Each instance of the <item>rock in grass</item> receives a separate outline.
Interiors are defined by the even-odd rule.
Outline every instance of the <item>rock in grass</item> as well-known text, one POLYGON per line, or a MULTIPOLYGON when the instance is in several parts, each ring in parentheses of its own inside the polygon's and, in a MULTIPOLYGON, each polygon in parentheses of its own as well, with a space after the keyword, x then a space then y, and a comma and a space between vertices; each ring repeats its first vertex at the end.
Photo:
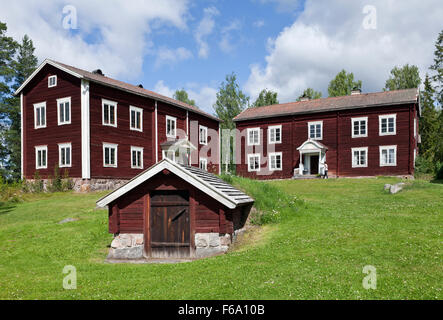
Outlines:
POLYGON ((405 184, 406 183, 397 183, 399 184, 392 185, 390 188, 390 192, 391 194, 395 194, 401 191, 403 188, 405 184))
POLYGON ((62 224, 70 222, 78 221, 78 219, 74 218, 67 218, 59 222, 58 223, 58 224, 62 224))
POLYGON ((384 186, 384 190, 390 190, 391 186, 391 184, 385 184, 384 186))

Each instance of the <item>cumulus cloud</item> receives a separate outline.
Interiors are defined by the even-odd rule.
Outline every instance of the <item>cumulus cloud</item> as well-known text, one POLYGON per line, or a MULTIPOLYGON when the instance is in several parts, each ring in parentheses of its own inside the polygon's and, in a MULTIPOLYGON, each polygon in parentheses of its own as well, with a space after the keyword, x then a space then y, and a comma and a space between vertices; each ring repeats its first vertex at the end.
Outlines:
POLYGON ((375 29, 366 29, 363 22, 367 14, 363 13, 365 1, 336 1, 332 4, 330 0, 308 0, 305 4, 305 9, 293 24, 283 29, 277 37, 269 39, 267 44, 268 50, 264 65, 256 63, 250 66, 250 75, 244 89, 254 98, 264 87, 277 91, 281 102, 295 100, 307 86, 323 92, 327 97, 327 87, 330 80, 343 68, 363 81, 363 91, 380 91, 383 87, 391 69, 396 65, 402 65, 408 63, 417 65, 423 76, 432 62, 435 41, 441 28, 441 18, 443 14, 443 8, 438 0, 429 0, 426 5, 412 0, 405 0, 401 2, 378 0, 371 1, 377 13, 377 24, 375 29))
POLYGON ((7 22, 9 34, 18 39, 27 34, 31 37, 36 48, 36 54, 40 60, 51 58, 89 70, 100 68, 109 76, 116 77, 136 78, 142 70, 143 56, 151 50, 153 45, 148 36, 153 30, 162 26, 177 28, 181 30, 187 29, 186 18, 188 14, 188 2, 181 0, 165 0, 161 1, 151 0, 114 1, 105 6, 102 1, 78 0, 71 2, 77 14, 77 30, 64 29, 63 24, 71 11, 63 11, 64 5, 54 1, 38 1, 25 0, 21 1, 9 1, 1 4, 0 21, 7 22))
POLYGON ((198 56, 201 58, 207 58, 209 55, 209 46, 206 40, 207 36, 208 36, 214 31, 215 21, 214 17, 218 15, 219 11, 214 7, 204 8, 204 15, 197 28, 194 35, 196 41, 198 45, 198 56))
POLYGON ((224 27, 222 28, 221 33, 222 37, 219 46, 222 51, 226 53, 230 53, 234 50, 235 46, 232 42, 232 37, 231 32, 240 30, 241 28, 241 24, 239 20, 235 20, 230 23, 224 27))
POLYGON ((263 27, 265 25, 265 21, 263 20, 256 20, 258 21, 254 21, 253 24, 254 27, 259 28, 263 27))
POLYGON ((192 58, 192 53, 187 49, 183 47, 180 47, 176 49, 172 49, 165 47, 160 47, 157 53, 157 59, 156 57, 155 67, 158 68, 164 65, 169 65, 171 66, 181 61, 183 61, 192 58))

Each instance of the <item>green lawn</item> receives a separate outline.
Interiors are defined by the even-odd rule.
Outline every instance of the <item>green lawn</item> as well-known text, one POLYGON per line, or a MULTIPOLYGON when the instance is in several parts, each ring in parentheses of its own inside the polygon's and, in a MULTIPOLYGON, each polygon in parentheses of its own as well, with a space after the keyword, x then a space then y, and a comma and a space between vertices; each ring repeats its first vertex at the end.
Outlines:
POLYGON ((291 181, 258 182, 236 178, 234 182, 257 199, 257 207, 263 211, 275 209, 273 222, 248 237, 233 251, 225 255, 203 260, 173 265, 133 264, 108 264, 104 262, 112 236, 107 233, 107 210, 95 210, 95 202, 104 193, 96 193, 84 195, 70 193, 34 196, 25 203, 0 205, 0 299, 258 299, 442 299, 443 268, 441 255, 443 222, 443 185, 418 180, 400 194, 391 195, 383 191, 383 184, 399 181, 394 178, 291 181), (64 290, 62 284, 64 275, 62 271, 65 265, 75 265, 78 277, 76 290, 64 290), (363 275, 362 270, 365 265, 373 265, 377 271, 377 290, 365 290, 362 285, 363 275), (295 196, 304 200, 304 204, 289 205, 295 196), (68 217, 80 220, 64 224, 56 223, 68 217))

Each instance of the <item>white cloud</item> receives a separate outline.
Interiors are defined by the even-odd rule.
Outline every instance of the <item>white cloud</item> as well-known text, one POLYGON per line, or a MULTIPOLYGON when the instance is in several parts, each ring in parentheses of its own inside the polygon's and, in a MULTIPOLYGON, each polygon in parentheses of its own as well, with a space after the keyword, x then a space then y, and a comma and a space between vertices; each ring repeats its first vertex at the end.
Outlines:
MULTIPOLYGON (((206 85, 201 85, 197 83, 188 83, 183 87, 187 91, 189 99, 195 100, 197 106, 202 110, 210 114, 214 113, 213 105, 216 101, 216 97, 217 89, 210 87, 206 85)), ((164 95, 172 98, 176 90, 171 88, 165 84, 163 80, 159 80, 155 86, 154 91, 164 95)), ((176 89, 181 89, 183 88, 181 87, 176 89)))
POLYGON ((254 22, 253 21, 253 26, 257 28, 260 28, 264 26, 265 25, 265 21, 263 20, 258 20, 254 22))
POLYGON ((157 59, 156 57, 155 67, 158 68, 162 66, 163 65, 171 65, 171 66, 181 61, 183 61, 189 59, 193 57, 192 53, 187 49, 183 47, 180 47, 176 49, 172 49, 165 47, 160 47, 157 53, 157 59))
POLYGON ((166 0, 162 1, 150 0, 114 1, 105 6, 101 1, 80 0, 71 1, 77 12, 78 30, 67 30, 63 28, 63 4, 58 4, 54 1, 5 1, 1 0, 0 20, 8 24, 8 33, 15 38, 20 38, 27 33, 33 41, 36 48, 36 54, 40 60, 51 58, 89 70, 100 68, 109 76, 118 77, 136 78, 141 71, 144 55, 152 49, 152 43, 148 38, 153 29, 165 26, 181 29, 186 29, 186 17, 188 13, 188 2, 184 0, 166 0))
POLYGON ((244 88, 254 99, 262 89, 266 88, 278 91, 280 102, 294 101, 306 87, 312 87, 326 95, 329 81, 343 68, 354 73, 355 77, 363 81, 363 91, 380 91, 383 87, 391 69, 396 65, 402 65, 408 63, 417 65, 423 76, 432 62, 435 41, 441 28, 441 18, 443 14, 443 8, 438 0, 430 0, 425 4, 412 0, 405 0, 400 3, 394 1, 374 0, 370 3, 377 9, 377 28, 373 30, 365 30, 362 23, 365 17, 362 10, 366 4, 364 1, 350 1, 308 0, 305 5, 305 9, 291 26, 284 28, 278 36, 268 40, 268 54, 265 59, 265 65, 252 64, 249 78, 244 88))
POLYGON ((276 3, 277 5, 277 11, 282 12, 290 12, 295 10, 299 7, 300 3, 300 0, 260 0, 260 1, 262 4, 267 3, 276 3))
POLYGON ((219 46, 222 51, 226 53, 230 53, 234 50, 235 46, 232 42, 232 37, 231 32, 240 30, 241 28, 241 24, 239 20, 235 20, 226 26, 222 28, 221 32, 222 36, 219 46))
POLYGON ((219 11, 214 7, 204 8, 204 15, 197 28, 194 35, 199 48, 198 53, 199 58, 207 58, 209 55, 209 46, 206 40, 207 36, 208 36, 212 33, 214 29, 215 23, 214 17, 218 15, 219 11))

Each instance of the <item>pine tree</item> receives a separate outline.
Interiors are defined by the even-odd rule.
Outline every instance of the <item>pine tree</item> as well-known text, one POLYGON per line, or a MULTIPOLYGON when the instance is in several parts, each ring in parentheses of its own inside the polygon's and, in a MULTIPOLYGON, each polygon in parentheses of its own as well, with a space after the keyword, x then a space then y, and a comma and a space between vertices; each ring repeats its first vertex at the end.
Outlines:
POLYGON ((435 92, 431 84, 429 77, 427 73, 424 84, 424 90, 421 94, 421 102, 422 112, 420 122, 420 132, 421 138, 420 151, 420 155, 431 162, 435 162, 435 152, 439 143, 438 138, 439 123, 438 122, 438 113, 434 104, 434 96, 435 92))
POLYGON ((436 89, 437 99, 442 107, 443 105, 443 29, 439 34, 438 38, 435 45, 434 58, 434 64, 429 68, 435 72, 434 76, 431 78, 436 84, 436 89))

